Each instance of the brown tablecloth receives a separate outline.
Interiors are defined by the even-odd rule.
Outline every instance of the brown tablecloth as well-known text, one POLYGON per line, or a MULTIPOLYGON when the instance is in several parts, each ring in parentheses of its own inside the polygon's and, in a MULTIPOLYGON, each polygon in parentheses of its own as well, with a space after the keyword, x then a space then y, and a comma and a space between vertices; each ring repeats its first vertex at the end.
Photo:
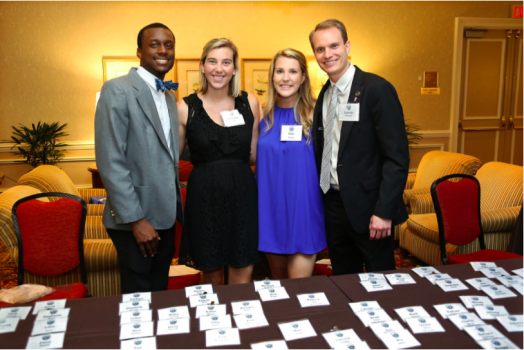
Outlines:
MULTIPOLYGON (((353 328, 362 340, 366 340, 371 348, 385 348, 370 329, 365 327, 349 308, 348 303, 354 301, 377 300, 393 319, 400 319, 392 309, 400 307, 421 305, 444 326, 446 333, 421 334, 415 335, 424 348, 478 348, 477 344, 464 332, 458 330, 450 321, 442 319, 433 307, 434 304, 449 302, 460 302, 458 296, 470 294, 483 295, 475 290, 446 293, 409 270, 404 270, 412 275, 418 284, 393 286, 393 290, 389 291, 369 293, 360 285, 358 275, 351 275, 332 277, 323 276, 281 281, 291 299, 266 302, 261 303, 270 326, 240 331, 241 345, 225 348, 250 348, 250 343, 283 339, 277 323, 304 319, 308 318, 319 336, 287 342, 289 349, 306 348, 330 348, 320 333, 329 332, 335 325, 340 329, 353 328), (324 292, 330 302, 329 306, 301 308, 296 294, 324 292)), ((122 296, 68 300, 65 306, 71 309, 63 348, 120 348, 119 334, 120 330, 118 311, 122 296)), ((199 320, 195 318, 195 309, 190 307, 191 325, 191 333, 187 334, 157 336, 157 348, 205 348, 205 332, 199 331, 199 320)), ((244 285, 218 286, 214 288, 221 304, 226 304, 228 313, 232 313, 231 302, 236 301, 259 299, 252 283, 244 285)), ((19 323, 16 332, 0 334, 0 348, 25 348, 36 316, 30 314, 27 319, 19 323)), ((151 306, 154 321, 158 319, 157 309, 190 304, 183 290, 170 291, 153 293, 151 306)), ((470 264, 438 267, 440 271, 462 280, 483 275, 473 271, 470 264)), ((505 306, 511 314, 522 314, 522 295, 515 298, 495 300, 495 304, 505 306)), ((485 321, 492 324, 516 344, 522 347, 522 332, 508 333, 495 321, 485 321)), ((497 261, 497 265, 505 268, 509 271, 522 267, 522 258, 509 261, 497 261)), ((157 326, 155 322, 155 335, 157 326)))

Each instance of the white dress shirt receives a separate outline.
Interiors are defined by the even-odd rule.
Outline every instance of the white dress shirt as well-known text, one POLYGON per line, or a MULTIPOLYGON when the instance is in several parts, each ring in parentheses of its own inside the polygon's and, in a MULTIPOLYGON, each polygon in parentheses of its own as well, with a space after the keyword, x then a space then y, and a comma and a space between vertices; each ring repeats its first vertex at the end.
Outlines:
POLYGON ((151 91, 161 123, 166 141, 170 151, 172 152, 171 143, 171 136, 170 138, 171 127, 168 109, 166 101, 165 92, 156 89, 156 85, 155 81, 156 77, 141 66, 138 66, 137 72, 142 79, 146 82, 149 87, 151 91))
MULTIPOLYGON (((349 96, 354 76, 356 71, 355 66, 350 63, 350 67, 338 81, 335 85, 330 80, 331 88, 324 95, 322 112, 323 118, 323 125, 326 126, 326 119, 328 111, 328 105, 331 99, 333 92, 334 85, 339 89, 338 98, 338 104, 343 104, 348 103, 349 96)), ((342 123, 339 119, 339 110, 337 106, 335 113, 336 120, 333 129, 332 151, 331 160, 331 172, 330 187, 337 190, 340 190, 337 172, 337 165, 342 123)))

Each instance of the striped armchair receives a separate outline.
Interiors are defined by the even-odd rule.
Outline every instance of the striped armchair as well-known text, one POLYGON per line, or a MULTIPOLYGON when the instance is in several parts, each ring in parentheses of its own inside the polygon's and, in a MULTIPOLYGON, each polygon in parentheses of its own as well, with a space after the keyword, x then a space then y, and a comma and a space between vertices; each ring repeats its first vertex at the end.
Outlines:
MULTIPOLYGON (((481 217, 485 240, 486 248, 498 250, 507 251, 514 227, 521 209, 523 200, 523 167, 499 162, 491 162, 481 166, 476 175, 481 187, 481 217)), ((441 265, 438 228, 436 213, 424 213, 422 214, 411 214, 407 222, 401 225, 399 231, 400 247, 409 251, 417 258, 430 265, 441 265)), ((457 246, 447 243, 446 248, 448 256, 454 254, 466 254, 480 250, 478 240, 468 245, 462 246, 457 246)), ((411 203, 423 202, 427 200, 427 194, 414 197, 411 203)))
MULTIPOLYGON (((84 235, 84 252, 88 284, 89 288, 88 293, 95 297, 121 294, 120 273, 116 250, 111 240, 109 239, 105 230, 101 231, 97 226, 89 225, 86 221, 86 227, 84 235)), ((0 239, 6 246, 14 262, 18 264, 18 252, 17 239, 11 215, 12 208, 15 202, 20 199, 33 194, 42 193, 40 190, 29 186, 19 185, 21 186, 15 186, 0 194, 0 239)), ((77 268, 69 274, 63 275, 58 278, 39 276, 34 275, 26 271, 24 277, 25 283, 35 283, 50 286, 62 285, 80 280, 80 272, 77 268)))

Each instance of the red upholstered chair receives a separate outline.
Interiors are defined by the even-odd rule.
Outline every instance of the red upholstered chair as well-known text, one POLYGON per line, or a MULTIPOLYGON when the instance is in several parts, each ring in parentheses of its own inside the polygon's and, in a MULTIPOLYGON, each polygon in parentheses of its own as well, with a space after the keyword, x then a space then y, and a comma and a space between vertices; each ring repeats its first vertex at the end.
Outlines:
POLYGON ((18 241, 18 285, 24 284, 24 275, 39 276, 43 284, 56 288, 55 292, 38 300, 67 299, 73 299, 84 298, 87 293, 87 279, 84 259, 83 244, 87 207, 84 201, 79 197, 64 193, 51 192, 32 195, 19 200, 13 205, 12 214, 13 221, 18 241), (82 283, 72 283, 65 285, 56 285, 63 281, 69 281, 72 277, 78 279, 78 269, 82 283), (37 199, 43 197, 60 197, 60 199, 50 202, 44 202, 37 199))
POLYGON ((452 264, 467 263, 477 261, 491 261, 518 258, 522 258, 522 256, 512 253, 496 250, 486 249, 483 230, 481 221, 480 200, 480 185, 478 180, 473 176, 462 174, 452 174, 440 178, 433 183, 431 187, 431 194, 437 217, 441 256, 443 264, 452 264), (446 249, 446 243, 448 242, 454 245, 466 245, 476 240, 478 239, 481 250, 467 254, 459 254, 447 256, 446 249), (453 178, 463 178, 457 182, 448 181, 453 178))

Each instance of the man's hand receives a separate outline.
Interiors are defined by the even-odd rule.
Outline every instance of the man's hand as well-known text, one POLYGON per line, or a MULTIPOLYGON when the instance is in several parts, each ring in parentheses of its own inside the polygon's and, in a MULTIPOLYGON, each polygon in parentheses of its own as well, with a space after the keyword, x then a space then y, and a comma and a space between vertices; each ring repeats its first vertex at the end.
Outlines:
POLYGON ((370 220, 369 231, 370 229, 370 240, 379 240, 390 236, 391 232, 392 220, 387 219, 383 219, 374 215, 373 215, 370 220))
POLYGON ((140 250, 143 256, 146 257, 148 253, 152 258, 157 252, 157 248, 158 242, 160 238, 158 234, 152 225, 144 218, 132 223, 132 230, 140 250))

